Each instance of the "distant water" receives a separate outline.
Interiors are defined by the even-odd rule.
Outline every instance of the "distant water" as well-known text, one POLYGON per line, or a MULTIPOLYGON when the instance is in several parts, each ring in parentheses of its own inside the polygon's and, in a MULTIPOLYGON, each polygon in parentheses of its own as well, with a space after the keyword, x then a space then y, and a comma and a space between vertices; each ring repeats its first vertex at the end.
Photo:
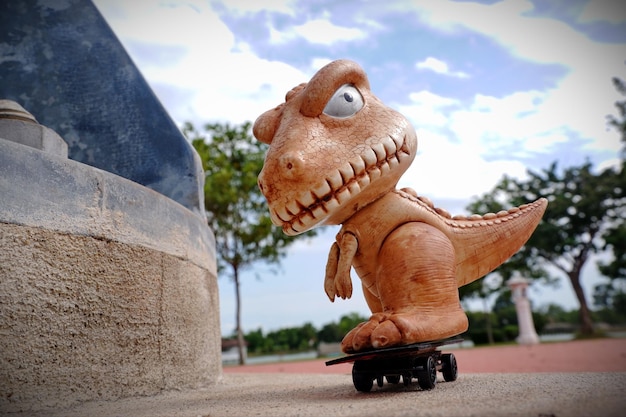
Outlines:
POLYGON ((540 335, 539 338, 540 342, 547 342, 568 341, 573 340, 575 336, 573 333, 560 333, 556 334, 552 334, 540 335))
POLYGON ((317 359, 317 351, 308 351, 307 352, 293 353, 287 354, 267 355, 251 357, 247 357, 246 364, 257 364, 293 361, 298 361, 312 359, 317 359))

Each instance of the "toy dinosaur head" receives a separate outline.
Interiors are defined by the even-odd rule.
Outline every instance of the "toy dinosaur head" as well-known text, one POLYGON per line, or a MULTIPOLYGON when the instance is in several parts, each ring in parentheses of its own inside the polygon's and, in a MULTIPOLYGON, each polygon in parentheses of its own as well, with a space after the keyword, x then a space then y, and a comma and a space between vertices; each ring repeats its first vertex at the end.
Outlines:
POLYGON ((284 103, 260 116, 254 124, 253 133, 257 139, 270 145, 263 168, 258 178, 259 186, 269 205, 272 221, 288 235, 296 235, 321 224, 341 224, 359 210, 394 188, 415 157, 417 146, 416 131, 401 114, 384 105, 370 91, 367 76, 357 63, 345 60, 337 60, 320 69, 308 83, 299 85, 288 92, 284 103))

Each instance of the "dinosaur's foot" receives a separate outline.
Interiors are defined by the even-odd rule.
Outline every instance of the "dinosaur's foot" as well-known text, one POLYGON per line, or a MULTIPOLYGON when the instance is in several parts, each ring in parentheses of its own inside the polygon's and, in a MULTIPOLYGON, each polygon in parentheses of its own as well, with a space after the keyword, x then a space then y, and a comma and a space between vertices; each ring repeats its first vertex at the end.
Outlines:
POLYGON ((439 340, 457 335, 467 330, 468 326, 468 318, 460 308, 450 312, 436 313, 430 312, 426 314, 419 312, 389 313, 374 313, 369 320, 358 325, 345 336, 341 344, 342 352, 347 353, 353 353, 372 348, 382 348, 421 342, 439 340))

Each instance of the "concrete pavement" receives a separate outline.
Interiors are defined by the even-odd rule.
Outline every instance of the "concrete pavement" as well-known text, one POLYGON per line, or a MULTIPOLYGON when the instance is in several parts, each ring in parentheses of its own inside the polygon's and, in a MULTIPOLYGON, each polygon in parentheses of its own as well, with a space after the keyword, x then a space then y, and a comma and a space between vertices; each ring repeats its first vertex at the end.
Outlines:
POLYGON ((465 416, 584 417, 623 417, 626 411, 626 372, 609 373, 582 372, 578 373, 529 373, 461 374, 455 382, 443 382, 440 375, 436 389, 422 392, 415 382, 409 386, 385 384, 381 389, 376 386, 368 394, 355 391, 349 374, 286 374, 282 373, 226 374, 218 385, 190 391, 174 391, 151 397, 131 398, 109 402, 90 402, 65 410, 34 414, 24 413, 17 414, 31 417, 56 416, 74 417, 81 416, 101 417, 118 416, 150 417, 161 416, 175 417, 294 416, 386 416, 440 416, 445 417, 465 416))

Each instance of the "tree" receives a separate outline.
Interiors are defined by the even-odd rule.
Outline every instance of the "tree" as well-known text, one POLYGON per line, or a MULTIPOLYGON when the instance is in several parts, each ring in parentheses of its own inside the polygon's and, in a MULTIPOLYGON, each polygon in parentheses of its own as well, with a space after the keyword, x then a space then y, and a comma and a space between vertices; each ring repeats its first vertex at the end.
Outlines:
MULTIPOLYGON (((626 280, 626 222, 622 221, 617 223, 607 231, 605 238, 605 243, 612 251, 614 256, 612 261, 608 262, 604 262, 599 265, 601 273, 611 279, 611 284, 614 286, 616 280, 626 280)), ((622 155, 626 157, 626 99, 615 103, 619 114, 619 118, 612 115, 608 116, 609 125, 617 130, 620 135, 623 144, 622 151, 622 155)), ((616 199, 621 199, 623 204, 626 197, 626 158, 623 158, 621 170, 614 178, 615 196, 616 199)), ((613 83, 616 88, 622 95, 626 96, 626 84, 621 80, 617 78, 613 78, 613 83)))
MULTIPOLYGON (((490 278, 497 274, 490 274, 489 278, 486 277, 482 279, 474 281, 458 289, 461 300, 478 298, 482 301, 485 315, 484 320, 486 336, 489 344, 494 344, 495 340, 493 334, 492 312, 488 304, 488 298, 493 294, 501 291, 501 283, 498 281, 495 282, 490 278)), ((474 315, 474 320, 472 320, 472 324, 478 325, 482 321, 475 319, 478 317, 474 315)))
POLYGON ((573 167, 560 171, 555 161, 549 168, 538 173, 528 171, 529 179, 525 181, 519 181, 505 176, 496 186, 494 190, 470 204, 468 209, 474 212, 496 212, 507 206, 516 206, 543 196, 549 199, 548 208, 541 222, 527 243, 508 261, 496 270, 505 280, 511 277, 513 271, 518 270, 531 279, 540 277, 555 280, 547 266, 551 265, 567 276, 580 304, 580 317, 581 334, 586 335, 593 334, 593 324, 590 310, 581 283, 581 272, 592 254, 608 250, 618 250, 618 248, 606 244, 606 239, 614 228, 623 226, 626 215, 623 193, 623 181, 620 188, 619 183, 622 172, 609 168, 597 174, 593 172, 592 166, 588 161, 579 167, 573 167))
MULTIPOLYGON (((265 200, 257 185, 257 177, 263 165, 267 145, 255 140, 251 133, 251 123, 246 122, 239 126, 232 126, 228 124, 206 124, 202 134, 189 122, 184 125, 183 132, 200 155, 205 173, 204 201, 208 224, 215 236, 218 274, 222 273, 230 277, 235 285, 236 309, 236 331, 239 349, 239 363, 244 364, 243 348, 245 343, 241 323, 241 309, 240 278, 242 272, 256 263, 262 261, 269 265, 278 265, 286 253, 286 248, 296 240, 284 234, 281 229, 272 225, 265 200)), ((315 231, 300 236, 313 236, 315 231)))
POLYGON ((359 324, 367 320, 367 318, 362 316, 355 312, 352 312, 340 318, 339 322, 332 322, 323 326, 321 330, 317 333, 317 337, 320 342, 325 342, 329 343, 340 342, 347 333, 359 324))
MULTIPOLYGON (((620 133, 623 144, 622 152, 626 154, 626 98, 625 100, 617 101, 615 104, 618 110, 619 116, 608 115, 607 117, 609 125, 614 128, 620 133)), ((616 77, 615 76, 612 80, 615 87, 618 92, 626 97, 626 83, 622 80, 616 77)))

